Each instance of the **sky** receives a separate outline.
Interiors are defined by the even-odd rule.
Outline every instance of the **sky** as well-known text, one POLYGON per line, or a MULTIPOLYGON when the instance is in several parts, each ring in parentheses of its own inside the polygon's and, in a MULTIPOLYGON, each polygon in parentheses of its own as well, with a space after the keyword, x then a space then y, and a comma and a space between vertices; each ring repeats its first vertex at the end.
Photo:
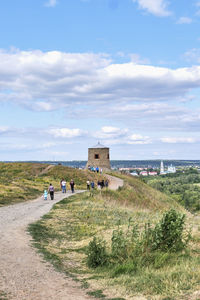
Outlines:
POLYGON ((88 148, 96 145, 98 141, 110 148, 110 156, 112 160, 175 159, 199 159, 200 133, 200 1, 195 0, 54 0, 1 0, 0 5, 0 161, 31 160, 87 160, 88 148))

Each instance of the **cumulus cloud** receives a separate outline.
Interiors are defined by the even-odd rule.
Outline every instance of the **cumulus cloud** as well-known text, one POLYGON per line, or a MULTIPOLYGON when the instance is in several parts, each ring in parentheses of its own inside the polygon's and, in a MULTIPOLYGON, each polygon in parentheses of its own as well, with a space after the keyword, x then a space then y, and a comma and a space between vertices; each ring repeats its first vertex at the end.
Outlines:
POLYGON ((165 17, 171 15, 171 12, 167 9, 168 3, 167 1, 163 0, 133 0, 133 2, 137 2, 139 6, 139 8, 144 10, 156 16, 163 17, 165 17))
POLYGON ((78 128, 73 129, 67 128, 54 128, 47 130, 47 133, 51 135, 56 138, 71 138, 83 136, 85 133, 84 131, 78 128))
POLYGON ((192 23, 192 19, 188 17, 180 17, 177 22, 177 24, 191 24, 192 23))
POLYGON ((120 144, 130 144, 128 145, 135 144, 148 144, 152 142, 150 138, 147 136, 143 136, 140 134, 136 133, 132 134, 130 129, 126 128, 120 128, 109 126, 105 126, 101 128, 101 130, 95 133, 94 136, 95 137, 99 139, 102 139, 105 144, 111 144, 109 145, 120 144))
POLYGON ((132 134, 132 135, 128 137, 128 139, 127 143, 130 144, 148 144, 152 143, 152 139, 151 141, 150 137, 147 136, 143 136, 139 134, 132 134))
POLYGON ((125 106, 135 101, 146 102, 165 101, 171 99, 174 101, 184 98, 191 89, 200 87, 200 66, 195 66, 188 68, 171 69, 133 63, 133 62, 118 64, 113 63, 110 58, 104 54, 82 53, 65 53, 57 51, 46 52, 38 51, 20 51, 10 52, 0 51, 0 101, 11 102, 36 111, 49 111, 69 107, 73 110, 78 106, 92 104, 102 106, 111 104, 117 106, 120 102, 125 106))
POLYGON ((95 132, 94 137, 98 138, 99 139, 108 139, 117 138, 117 139, 121 137, 122 138, 126 136, 128 131, 128 128, 122 129, 116 127, 108 126, 103 126, 100 131, 95 132))

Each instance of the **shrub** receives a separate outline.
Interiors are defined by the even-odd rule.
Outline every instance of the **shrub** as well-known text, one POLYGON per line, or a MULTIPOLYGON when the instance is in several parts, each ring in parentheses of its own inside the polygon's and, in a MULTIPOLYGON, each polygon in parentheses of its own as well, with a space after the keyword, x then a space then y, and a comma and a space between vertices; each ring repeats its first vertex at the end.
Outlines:
POLYGON ((163 215, 161 221, 157 224, 152 232, 152 250, 171 251, 176 252, 181 250, 185 248, 189 240, 190 236, 189 234, 188 234, 184 236, 185 215, 182 215, 175 211, 176 210, 171 209, 163 215))
POLYGON ((106 251, 105 241, 102 241, 102 240, 95 237, 94 237, 92 241, 90 241, 87 252, 87 265, 92 268, 96 268, 96 267, 105 265, 108 261, 108 255, 106 251))

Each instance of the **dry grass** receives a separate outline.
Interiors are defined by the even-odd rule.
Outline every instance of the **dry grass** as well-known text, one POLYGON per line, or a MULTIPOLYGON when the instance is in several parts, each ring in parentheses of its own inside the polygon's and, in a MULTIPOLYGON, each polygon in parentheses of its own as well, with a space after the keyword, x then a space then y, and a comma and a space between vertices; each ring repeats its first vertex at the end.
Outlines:
POLYGON ((75 189, 85 189, 87 179, 91 180, 93 175, 96 182, 102 176, 95 174, 91 174, 91 172, 71 168, 60 165, 50 165, 38 163, 0 163, 0 206, 17 203, 20 202, 35 198, 43 193, 44 189, 48 189, 49 183, 53 184, 56 190, 60 190, 60 181, 63 177, 67 181, 69 190, 69 181, 73 178, 76 184, 75 189))
POLYGON ((199 299, 198 293, 200 280, 199 256, 200 252, 200 220, 198 216, 194 217, 188 213, 187 226, 192 226, 193 238, 189 246, 190 251, 185 253, 165 255, 158 257, 156 263, 144 266, 136 272, 131 271, 126 274, 117 274, 117 269, 113 266, 91 270, 86 265, 86 250, 90 240, 95 236, 101 237, 110 244, 113 229, 119 227, 125 230, 130 222, 134 222, 138 224, 139 228, 143 228, 145 222, 149 221, 155 225, 161 217, 163 212, 170 208, 174 208, 182 212, 186 211, 174 201, 162 194, 154 190, 142 182, 125 176, 122 177, 126 180, 126 187, 116 191, 105 191, 101 193, 95 192, 93 197, 88 193, 67 199, 55 205, 53 210, 39 222, 34 225, 31 230, 39 248, 47 257, 51 257, 53 263, 65 272, 69 272, 85 283, 86 281, 92 290, 103 290, 108 298, 121 297, 128 299, 199 299), (38 239, 42 235, 46 238, 38 239))

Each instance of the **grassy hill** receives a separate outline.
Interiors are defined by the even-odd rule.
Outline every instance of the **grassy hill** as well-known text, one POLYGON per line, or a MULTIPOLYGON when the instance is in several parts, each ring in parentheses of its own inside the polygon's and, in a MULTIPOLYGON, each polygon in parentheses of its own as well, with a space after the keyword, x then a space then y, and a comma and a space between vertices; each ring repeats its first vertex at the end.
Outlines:
POLYGON ((49 214, 45 215, 41 220, 30 226, 30 231, 35 241, 35 245, 44 254, 45 258, 49 260, 60 270, 74 277, 82 282, 83 286, 87 288, 88 294, 92 295, 97 298, 112 299, 160 299, 164 300, 181 299, 199 299, 199 292, 200 272, 199 268, 200 240, 200 229, 199 218, 195 218, 174 200, 152 188, 138 179, 130 176, 115 174, 124 180, 124 186, 116 191, 105 190, 101 191, 96 191, 92 194, 88 192, 71 197, 56 204, 49 214), (121 259, 120 263, 116 263, 114 259, 107 265, 93 269, 88 267, 86 263, 89 243, 95 237, 102 240, 101 245, 106 245, 106 252, 111 253, 113 232, 117 233, 118 249, 125 247, 126 239, 137 226, 140 235, 144 233, 145 223, 152 227, 160 221, 163 213, 173 207, 178 212, 187 214, 186 228, 192 227, 192 238, 187 250, 176 253, 169 253, 159 252, 151 253, 147 251, 144 256, 139 256, 126 260, 121 259), (133 263, 137 260, 137 266, 133 263))
POLYGON ((69 181, 73 178, 76 184, 75 188, 80 189, 85 189, 87 179, 91 180, 94 177, 95 182, 98 178, 97 174, 92 175, 87 171, 74 169, 60 165, 52 165, 37 163, 0 163, 0 206, 6 205, 29 200, 35 198, 43 193, 44 189, 48 189, 49 183, 52 183, 54 186, 56 191, 60 190, 60 181, 63 177, 67 181, 69 190, 69 181))

